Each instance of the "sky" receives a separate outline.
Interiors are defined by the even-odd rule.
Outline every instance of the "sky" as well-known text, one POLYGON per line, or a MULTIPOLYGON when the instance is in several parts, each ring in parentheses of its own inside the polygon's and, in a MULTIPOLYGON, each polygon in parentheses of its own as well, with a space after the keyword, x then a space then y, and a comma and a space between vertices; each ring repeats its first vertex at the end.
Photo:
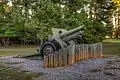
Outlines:
POLYGON ((7 0, 9 1, 8 4, 8 5, 12 6, 12 0, 7 0))

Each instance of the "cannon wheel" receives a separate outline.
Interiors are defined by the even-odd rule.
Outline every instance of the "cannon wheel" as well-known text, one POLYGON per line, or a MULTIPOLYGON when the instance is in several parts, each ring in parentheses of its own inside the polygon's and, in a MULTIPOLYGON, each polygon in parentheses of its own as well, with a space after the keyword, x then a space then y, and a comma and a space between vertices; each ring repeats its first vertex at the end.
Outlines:
POLYGON ((48 41, 44 43, 41 47, 41 56, 44 57, 44 55, 53 54, 54 51, 58 51, 60 49, 60 45, 57 43, 59 42, 57 42, 53 40, 54 41, 48 41))

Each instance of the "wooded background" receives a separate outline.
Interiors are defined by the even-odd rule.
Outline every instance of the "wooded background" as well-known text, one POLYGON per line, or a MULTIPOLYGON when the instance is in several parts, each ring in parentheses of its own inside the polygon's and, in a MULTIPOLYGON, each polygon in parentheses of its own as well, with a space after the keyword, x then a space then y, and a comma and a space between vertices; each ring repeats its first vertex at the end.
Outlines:
POLYGON ((0 0, 0 39, 1 45, 6 46, 7 46, 14 43, 17 44, 39 44, 41 39, 47 39, 49 34, 51 34, 51 28, 54 27, 64 28, 69 30, 77 27, 83 24, 85 25, 84 33, 82 39, 81 39, 83 43, 93 43, 102 41, 105 37, 106 36, 112 36, 113 27, 114 25, 112 21, 114 16, 116 24, 117 27, 119 27, 119 6, 116 6, 113 2, 112 0, 0 0))

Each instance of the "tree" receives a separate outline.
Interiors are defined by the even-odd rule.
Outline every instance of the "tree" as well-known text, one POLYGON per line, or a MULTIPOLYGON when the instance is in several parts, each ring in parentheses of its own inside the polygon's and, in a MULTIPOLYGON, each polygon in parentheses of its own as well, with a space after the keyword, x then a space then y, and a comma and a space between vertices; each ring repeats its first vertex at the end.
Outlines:
POLYGON ((29 38, 35 40, 39 38, 39 39, 48 38, 48 34, 51 34, 51 29, 52 27, 56 27, 68 29, 72 29, 81 25, 82 24, 84 24, 86 29, 85 30, 84 38, 84 42, 89 43, 98 42, 102 40, 106 35, 111 34, 111 26, 110 21, 113 10, 112 10, 113 8, 111 7, 112 3, 111 2, 107 2, 103 0, 102 1, 98 0, 48 0, 50 1, 46 0, 14 0, 11 12, 11 17, 13 21, 15 26, 17 25, 21 26, 19 27, 19 31, 21 34, 17 36, 21 36, 20 39, 26 40, 26 37, 27 39, 29 38), (28 36, 30 37, 27 38, 27 35, 28 36), (102 24, 105 23, 106 25, 102 24), (109 4, 111 5, 108 5, 109 4))
POLYGON ((79 2, 81 5, 82 3, 82 1, 74 1, 74 5, 73 6, 71 2, 69 2, 69 6, 67 2, 61 1, 57 0, 59 1, 48 1, 42 0, 38 1, 38 0, 33 1, 31 0, 27 1, 17 0, 13 3, 14 7, 13 5, 13 11, 12 16, 15 23, 20 23, 24 25, 20 25, 24 27, 22 28, 28 28, 28 27, 33 29, 34 28, 35 30, 39 28, 40 31, 37 30, 37 35, 41 36, 40 37, 40 38, 47 37, 47 35, 51 33, 51 28, 53 27, 66 28, 68 29, 76 27, 80 25, 84 19, 81 18, 84 18, 84 15, 76 12, 78 11, 76 10, 80 10, 80 8, 81 8, 79 4, 75 5, 79 7, 74 7, 75 4, 79 2), (32 14, 29 13, 29 9, 32 13, 32 14), (65 7, 60 7, 63 5, 65 7), (34 6, 33 4, 34 2, 34 6), (75 12, 72 12, 73 11, 75 12))
POLYGON ((87 32, 89 33, 85 33, 84 40, 85 38, 85 43, 87 40, 89 44, 89 41, 95 42, 102 41, 105 37, 106 36, 108 35, 111 36, 112 32, 113 25, 111 20, 113 13, 114 9, 114 5, 112 4, 111 0, 109 0, 106 2, 105 0, 99 1, 101 0, 91 0, 89 6, 88 5, 89 9, 88 13, 89 19, 87 22, 83 23, 89 26, 86 28, 86 32, 87 32))
POLYGON ((16 35, 15 34, 16 30, 13 29, 15 28, 11 26, 13 26, 10 16, 9 17, 11 7, 12 6, 8 5, 8 1, 6 0, 2 0, 2 2, 0 2, 0 38, 2 38, 2 41, 0 43, 3 43, 4 46, 7 46, 9 43, 9 39, 8 41, 9 37, 16 35), (7 38, 7 43, 6 41, 7 38))

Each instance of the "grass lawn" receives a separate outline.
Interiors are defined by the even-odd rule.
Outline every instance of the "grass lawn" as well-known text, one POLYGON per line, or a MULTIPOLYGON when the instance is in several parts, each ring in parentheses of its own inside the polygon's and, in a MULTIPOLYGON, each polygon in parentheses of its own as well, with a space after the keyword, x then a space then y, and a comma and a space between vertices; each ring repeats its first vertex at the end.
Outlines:
POLYGON ((22 55, 35 54, 37 52, 35 47, 29 48, 23 48, 19 47, 21 48, 16 47, 14 48, 1 48, 0 51, 0 56, 9 56, 18 55, 22 55))
MULTIPOLYGON (((11 46, 7 48, 1 48, 0 51, 0 56, 9 56, 20 55, 24 55, 33 54, 37 53, 36 49, 38 49, 34 46, 26 46, 16 45, 18 46, 15 45, 13 46, 11 46)), ((106 55, 120 55, 120 40, 118 39, 106 39, 108 40, 104 40, 103 43, 103 54, 106 55)))
POLYGON ((108 40, 104 40, 103 43, 103 54, 106 55, 120 55, 120 40, 116 39, 106 39, 108 40))
POLYGON ((19 70, 16 69, 16 70, 5 66, 0 64, 0 80, 38 80, 39 77, 44 75, 41 73, 37 73, 27 72, 23 72, 19 70))
POLYGON ((120 39, 107 39, 102 42, 107 42, 116 43, 120 43, 120 39))

